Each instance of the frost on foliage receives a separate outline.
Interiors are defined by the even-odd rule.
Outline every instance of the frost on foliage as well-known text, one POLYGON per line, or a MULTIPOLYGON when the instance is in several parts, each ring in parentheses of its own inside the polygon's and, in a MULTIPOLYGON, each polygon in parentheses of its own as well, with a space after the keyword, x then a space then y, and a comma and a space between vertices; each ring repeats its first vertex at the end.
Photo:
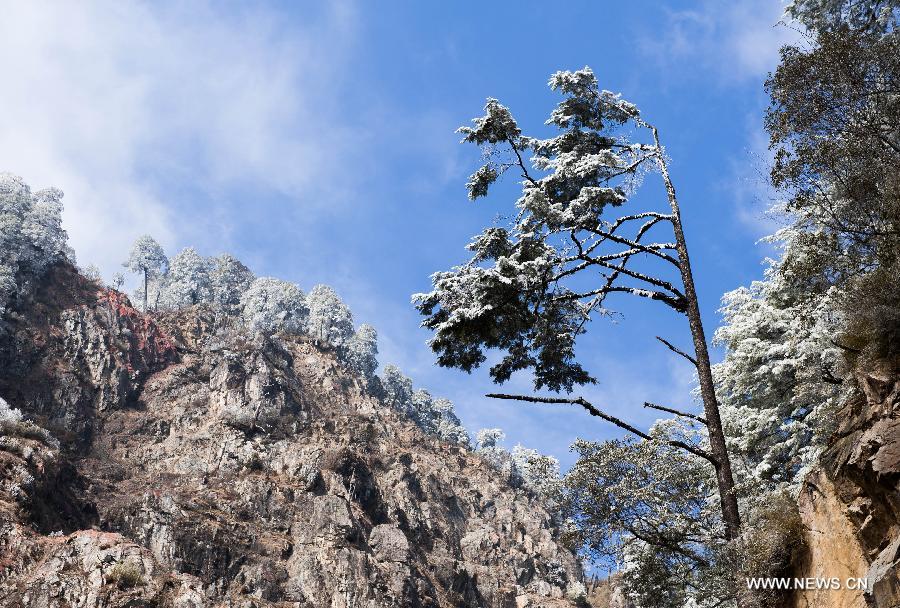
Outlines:
POLYGON ((676 440, 703 445, 706 439, 698 430, 675 421, 659 421, 651 428, 649 441, 628 438, 597 442, 579 440, 572 446, 579 458, 563 480, 563 510, 576 524, 572 542, 583 549, 587 557, 599 562, 622 567, 626 595, 637 605, 650 607, 719 606, 728 595, 733 573, 722 569, 723 532, 714 475, 707 462, 666 442, 676 440))
POLYGON ((504 478, 511 481, 514 477, 514 465, 510 453, 503 447, 501 442, 505 439, 505 434, 500 428, 486 428, 478 431, 476 435, 476 451, 487 463, 500 472, 504 478))
POLYGON ((162 247, 150 235, 143 235, 137 239, 133 245, 128 258, 123 264, 128 270, 141 275, 142 282, 135 294, 143 303, 144 311, 150 310, 151 305, 155 308, 158 304, 164 284, 164 276, 168 269, 168 259, 162 247))
MULTIPOLYGON (((841 317, 837 312, 841 294, 835 286, 822 295, 813 295, 791 284, 782 271, 782 262, 771 261, 764 280, 725 294, 722 301, 723 326, 716 331, 714 341, 726 348, 726 359, 714 367, 723 421, 733 449, 742 455, 741 460, 750 466, 748 473, 753 479, 768 484, 792 486, 800 482, 807 468, 814 464, 833 428, 832 416, 850 388, 838 379, 846 374, 842 354, 831 339, 841 331, 841 317)), ((780 235, 787 240, 784 260, 800 254, 787 232, 780 235)))
POLYGON ((446 399, 432 397, 429 392, 423 389, 414 390, 411 379, 404 374, 393 364, 386 365, 380 378, 384 399, 387 404, 405 415, 424 431, 450 442, 468 445, 469 440, 468 435, 454 411, 452 403, 446 399))
POLYGON ((86 278, 92 281, 97 282, 102 282, 102 274, 99 268, 95 264, 91 264, 86 267, 82 269, 80 269, 80 273, 86 278))
POLYGON ((326 285, 319 284, 313 287, 306 298, 307 306, 309 310, 308 325, 308 332, 317 344, 338 349, 344 347, 353 334, 353 325, 352 314, 333 289, 326 285))
POLYGON ((21 422, 22 416, 20 410, 13 408, 0 396, 0 424, 15 424, 21 422))
POLYGON ((511 453, 501 445, 506 436, 500 428, 485 428, 476 433, 476 451, 486 462, 499 471, 511 482, 517 485, 521 485, 538 495, 548 499, 553 499, 559 488, 560 480, 559 461, 553 457, 540 454, 538 451, 518 445, 514 447, 511 453))
POLYGON ((885 32, 896 30, 900 15, 900 1, 896 0, 792 0, 786 5, 785 14, 789 17, 798 21, 812 31, 830 31, 846 25, 854 29, 872 29, 885 32))
POLYGON ((264 277, 255 279, 241 299, 242 317, 252 330, 262 332, 272 332, 283 331, 289 333, 302 333, 306 327, 308 311, 304 294, 295 284, 273 278, 264 277))
MULTIPOLYGON (((685 306, 677 290, 628 268, 616 270, 619 264, 638 254, 656 255, 673 247, 670 243, 629 244, 621 219, 604 217, 610 209, 625 204, 646 166, 655 164, 656 147, 631 143, 627 130, 642 125, 637 108, 614 93, 600 89, 594 73, 588 68, 573 72, 556 72, 548 85, 564 96, 546 122, 558 130, 554 137, 543 139, 525 136, 508 108, 495 99, 487 99, 483 115, 459 130, 465 142, 483 147, 485 163, 467 180, 468 195, 472 200, 489 195, 492 184, 510 170, 521 182, 521 194, 516 202, 516 219, 509 227, 491 226, 473 238, 468 248, 473 254, 468 263, 432 275, 433 291, 412 297, 426 327, 434 332, 430 344, 440 365, 470 371, 486 361, 485 350, 497 349, 505 354, 489 371, 495 382, 505 382, 518 370, 532 369, 535 387, 559 391, 595 381, 575 359, 575 341, 593 315, 608 313, 602 304, 607 293, 622 292, 663 301, 679 311, 685 306), (588 273, 598 279, 587 285, 577 277, 588 273)), ((658 213, 636 214, 628 220, 650 224, 640 230, 639 241, 653 225, 669 217, 658 213)))
POLYGON ((51 265, 62 260, 74 258, 67 244, 67 235, 62 226, 62 192, 54 188, 33 192, 21 178, 7 173, 0 173, 0 253, 0 317, 4 312, 11 298, 25 287, 51 265))
POLYGON ((539 495, 549 497, 554 495, 558 488, 560 480, 560 472, 559 461, 554 457, 541 454, 536 450, 517 445, 512 449, 511 456, 515 469, 523 485, 539 495))
POLYGON ((4 443, 4 437, 12 438, 21 437, 32 439, 36 439, 53 449, 59 449, 59 442, 48 431, 25 419, 20 410, 13 408, 0 396, 0 444, 4 443))
POLYGON ((212 268, 210 275, 212 286, 212 298, 214 302, 227 310, 232 310, 240 305, 241 297, 250 287, 255 277, 251 271, 242 263, 234 257, 228 254, 224 254, 212 260, 212 268))
POLYGON ((366 324, 361 324, 354 334, 347 342, 343 352, 343 359, 350 369, 368 379, 374 378, 378 363, 377 332, 373 326, 366 324))
POLYGON ((189 247, 184 249, 169 261, 169 268, 162 291, 161 300, 164 307, 175 309, 213 300, 213 288, 211 274, 211 265, 209 261, 200 255, 193 248, 189 247))
POLYGON ((579 581, 571 581, 566 588, 566 597, 574 602, 583 603, 587 601, 587 589, 583 583, 579 581))

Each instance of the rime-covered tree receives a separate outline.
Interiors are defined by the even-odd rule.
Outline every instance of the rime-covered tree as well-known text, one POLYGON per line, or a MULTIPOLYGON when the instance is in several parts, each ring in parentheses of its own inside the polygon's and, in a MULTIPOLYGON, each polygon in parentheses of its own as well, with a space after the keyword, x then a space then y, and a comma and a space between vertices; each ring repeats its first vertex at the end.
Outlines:
POLYGON ((380 379, 385 402, 391 407, 404 414, 425 432, 453 442, 468 445, 468 435, 455 414, 452 402, 446 399, 434 399, 427 390, 413 388, 412 380, 393 364, 386 364, 380 379))
POLYGON ((337 294, 330 286, 320 284, 313 287, 307 296, 307 305, 309 309, 308 332, 318 344, 325 345, 337 349, 342 349, 354 333, 352 315, 350 311, 337 294))
POLYGON ((161 299, 166 307, 175 309, 200 303, 213 301, 213 288, 211 276, 211 262, 200 255, 191 247, 187 247, 170 259, 165 284, 162 289, 161 299))
POLYGON ((432 413, 431 427, 436 435, 449 442, 468 446, 470 441, 468 433, 455 412, 455 408, 453 404, 449 399, 443 398, 436 398, 432 401, 430 409, 432 413))
POLYGON ((503 447, 502 443, 506 436, 502 429, 498 428, 482 428, 476 434, 476 453, 480 455, 486 462, 499 471, 511 482, 514 478, 514 465, 512 461, 512 457, 508 450, 503 447))
MULTIPOLYGON (((900 267, 900 104, 896 101, 900 84, 900 33, 893 26, 886 29, 864 19, 864 24, 840 16, 841 27, 821 29, 802 45, 788 46, 781 50, 781 63, 766 84, 772 100, 765 122, 775 154, 771 180, 785 198, 784 211, 791 223, 793 244, 779 263, 780 273, 795 289, 820 298, 836 287, 844 294, 842 306, 852 324, 843 343, 872 356, 900 355, 900 287, 896 280, 900 267)), ((889 3, 853 2, 854 8, 875 15, 889 3)), ((848 3, 836 3, 845 9, 848 3)))
POLYGON ((550 456, 542 455, 536 450, 517 444, 510 453, 502 444, 506 436, 500 428, 483 428, 476 433, 476 452, 489 464, 500 472, 511 483, 522 486, 545 499, 555 503, 561 482, 558 460, 550 456))
POLYGON ((143 281, 143 289, 141 293, 143 300, 143 307, 145 311, 149 310, 149 293, 151 280, 160 278, 168 270, 168 260, 161 246, 150 235, 143 235, 137 239, 133 245, 128 258, 123 264, 126 268, 135 273, 142 275, 143 281))
POLYGON ((21 178, 7 173, 0 173, 0 263, 0 317, 2 315, 11 298, 53 263, 74 257, 67 244, 67 236, 62 227, 62 192, 54 188, 33 192, 21 178))
POLYGON ((0 428, 5 424, 13 424, 21 422, 22 416, 20 410, 13 408, 0 396, 0 428))
POLYGON ((346 344, 343 354, 344 360, 351 369, 368 379, 373 378, 378 365, 377 331, 371 325, 361 324, 346 344))
MULTIPOLYGON (((801 289, 786 278, 780 263, 771 260, 764 279, 725 294, 722 309, 724 323, 716 332, 714 341, 726 348, 726 359, 713 367, 722 402, 723 419, 734 449, 750 469, 746 473, 770 490, 798 485, 809 466, 813 465, 834 428, 833 415, 850 388, 842 349, 833 341, 842 331, 843 319, 838 306, 843 296, 837 287, 819 295, 801 289)), ((793 257, 795 231, 781 231, 787 258, 793 257)))
POLYGON ((113 275, 111 283, 111 287, 116 290, 121 290, 124 285, 125 281, 125 276, 120 272, 118 272, 113 275))
POLYGON ((559 461, 554 457, 542 454, 536 450, 517 444, 511 452, 512 461, 516 471, 523 485, 537 495, 547 498, 553 498, 559 488, 560 480, 560 468, 559 461))
POLYGON ((81 270, 81 274, 86 278, 90 280, 98 283, 102 281, 102 274, 99 268, 95 264, 91 264, 81 270))
POLYGON ((584 548, 587 554, 610 565, 624 561, 625 589, 633 602, 649 608, 680 608, 687 605, 704 606, 720 605, 734 593, 720 588, 723 577, 715 571, 724 547, 721 513, 709 499, 715 492, 715 478, 705 460, 672 446, 672 439, 692 443, 703 440, 697 431, 678 424, 662 423, 650 429, 651 440, 636 441, 629 437, 600 442, 578 440, 573 447, 580 457, 565 478, 565 508, 577 523, 575 544, 584 548))
POLYGON ((896 0, 794 0, 787 3, 786 15, 798 21, 809 29, 816 32, 833 31, 843 28, 871 31, 894 31, 900 19, 900 1, 896 0))
POLYGON ((770 261, 764 280, 724 295, 722 308, 725 324, 716 333, 716 340, 727 349, 725 360, 715 368, 726 427, 751 479, 765 491, 796 487, 808 466, 813 464, 833 428, 832 415, 855 383, 845 364, 863 348, 890 350, 900 336, 900 292, 896 279, 900 261, 900 109, 895 97, 900 83, 900 38, 892 24, 898 3, 874 1, 800 0, 790 3, 787 11, 810 30, 803 44, 782 48, 781 63, 766 84, 772 100, 765 122, 776 154, 771 179, 786 201, 775 210, 788 225, 770 239, 783 246, 779 259, 770 261))
POLYGON ((252 330, 266 333, 281 331, 295 334, 302 333, 306 327, 308 311, 304 294, 295 284, 269 277, 262 277, 254 280, 241 299, 242 316, 247 324, 252 330))
POLYGON ((408 413, 412 398, 413 391, 412 380, 396 366, 392 364, 386 364, 380 377, 381 383, 385 399, 388 403, 396 409, 405 413, 408 413))
MULTIPOLYGON (((593 317, 605 314, 608 295, 620 293, 659 302, 685 318, 693 340, 693 356, 664 341, 665 345, 692 363, 697 372, 709 439, 709 447, 679 446, 702 458, 714 468, 727 537, 736 540, 740 531, 740 518, 732 470, 715 393, 707 345, 684 235, 680 209, 656 129, 641 118, 637 107, 600 88, 589 67, 575 72, 558 72, 551 77, 549 86, 565 96, 547 120, 559 133, 547 139, 525 136, 508 108, 489 98, 484 115, 461 129, 465 141, 482 147, 487 161, 467 182, 470 199, 486 196, 492 184, 508 171, 520 174, 522 190, 511 215, 515 218, 509 227, 489 226, 467 246, 473 255, 466 264, 432 275, 433 291, 413 297, 424 318, 423 325, 435 332, 430 342, 440 365, 471 371, 486 360, 485 350, 503 350, 503 357, 489 370, 494 382, 502 383, 518 370, 532 371, 535 388, 566 391, 595 380, 575 358, 575 340, 593 317), (643 171, 658 169, 667 192, 667 210, 624 210, 643 171), (649 133, 649 141, 639 142, 642 133, 649 133), (667 233, 651 239, 665 227, 667 233)), ((650 436, 579 398, 492 394, 493 397, 533 402, 574 404, 641 437, 650 436)))
POLYGON ((254 274, 242 263, 234 257, 228 254, 223 254, 213 260, 211 274, 210 274, 213 296, 213 301, 227 310, 232 310, 239 306, 243 293, 247 291, 255 278, 254 274))

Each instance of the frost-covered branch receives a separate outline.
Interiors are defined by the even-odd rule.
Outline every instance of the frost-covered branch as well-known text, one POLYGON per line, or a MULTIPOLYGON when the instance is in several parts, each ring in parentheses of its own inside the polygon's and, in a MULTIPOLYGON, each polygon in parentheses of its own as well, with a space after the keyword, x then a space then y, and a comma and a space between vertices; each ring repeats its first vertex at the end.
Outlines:
MULTIPOLYGON (((628 423, 599 409, 582 397, 570 398, 547 397, 523 395, 516 395, 497 393, 490 393, 485 396, 489 398, 547 404, 571 404, 581 406, 591 415, 605 420, 647 441, 655 441, 653 437, 628 423)), ((678 440, 665 440, 668 444, 682 449, 715 464, 716 462, 712 455, 698 447, 678 440)))
POLYGON ((644 407, 666 412, 679 416, 695 420, 705 425, 707 424, 706 419, 701 416, 684 412, 664 406, 659 405, 649 402, 644 402, 644 407))
MULTIPOLYGON (((635 240, 628 239, 615 234, 612 231, 604 230, 598 226, 589 231, 605 239, 624 245, 631 247, 640 251, 661 258, 679 268, 679 263, 677 259, 667 254, 663 253, 665 249, 674 250, 677 246, 673 243, 659 243, 651 245, 644 245, 635 240)), ((660 219, 655 219, 647 223, 647 228, 651 227, 660 219)))
POLYGON ((696 367, 698 364, 697 360, 689 355, 666 340, 659 336, 656 336, 656 339, 666 346, 670 350, 679 355, 683 357, 690 362, 696 367))
POLYGON ((558 301, 563 301, 580 300, 594 297, 601 298, 600 302, 592 302, 587 308, 592 309, 599 305, 603 297, 611 293, 625 293, 636 296, 662 302, 679 312, 684 312, 684 303, 683 299, 671 296, 663 292, 659 291, 638 288, 618 285, 608 285, 601 288, 584 292, 570 292, 554 297, 553 300, 558 301))

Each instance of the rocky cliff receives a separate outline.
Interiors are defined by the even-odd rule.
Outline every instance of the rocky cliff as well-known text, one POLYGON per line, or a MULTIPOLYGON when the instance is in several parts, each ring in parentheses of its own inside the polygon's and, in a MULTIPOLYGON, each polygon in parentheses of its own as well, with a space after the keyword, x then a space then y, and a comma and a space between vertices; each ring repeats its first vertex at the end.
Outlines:
POLYGON ((838 412, 838 428, 829 448, 822 456, 820 467, 806 478, 799 499, 800 512, 805 528, 805 550, 799 561, 795 576, 837 578, 840 588, 811 590, 796 593, 792 604, 798 608, 894 608, 900 604, 900 370, 897 365, 883 362, 873 370, 857 374, 857 383, 862 391, 838 412), (859 578, 866 579, 866 589, 853 580, 859 578))
POLYGON ((474 607, 570 606, 566 593, 581 576, 574 556, 559 544, 551 517, 536 498, 507 484, 475 454, 427 435, 378 400, 361 379, 346 372, 331 354, 298 337, 258 337, 239 331, 212 310, 196 307, 150 318, 138 313, 120 293, 101 289, 62 264, 30 296, 15 303, 0 330, 0 395, 26 416, 24 421, 7 423, 0 435, 0 606, 70 607, 205 606, 379 607, 383 606, 474 607))

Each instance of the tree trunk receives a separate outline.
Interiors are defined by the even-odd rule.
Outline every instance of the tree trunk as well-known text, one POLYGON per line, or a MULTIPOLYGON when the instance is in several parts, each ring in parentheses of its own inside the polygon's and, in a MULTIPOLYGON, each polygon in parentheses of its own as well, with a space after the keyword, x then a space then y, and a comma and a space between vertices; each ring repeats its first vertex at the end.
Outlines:
POLYGON ((145 267, 144 272, 144 291, 143 295, 144 303, 143 310, 146 314, 148 311, 148 271, 145 267))
POLYGON ((725 525, 726 537, 729 541, 737 539, 740 533, 741 524, 734 480, 715 391, 707 345, 680 215, 680 210, 659 142, 657 130, 653 127, 653 133, 656 146, 659 152, 658 161, 672 211, 672 219, 681 274, 687 302, 687 315, 695 349, 696 365, 710 443, 710 452, 717 461, 715 467, 722 514, 725 525))

